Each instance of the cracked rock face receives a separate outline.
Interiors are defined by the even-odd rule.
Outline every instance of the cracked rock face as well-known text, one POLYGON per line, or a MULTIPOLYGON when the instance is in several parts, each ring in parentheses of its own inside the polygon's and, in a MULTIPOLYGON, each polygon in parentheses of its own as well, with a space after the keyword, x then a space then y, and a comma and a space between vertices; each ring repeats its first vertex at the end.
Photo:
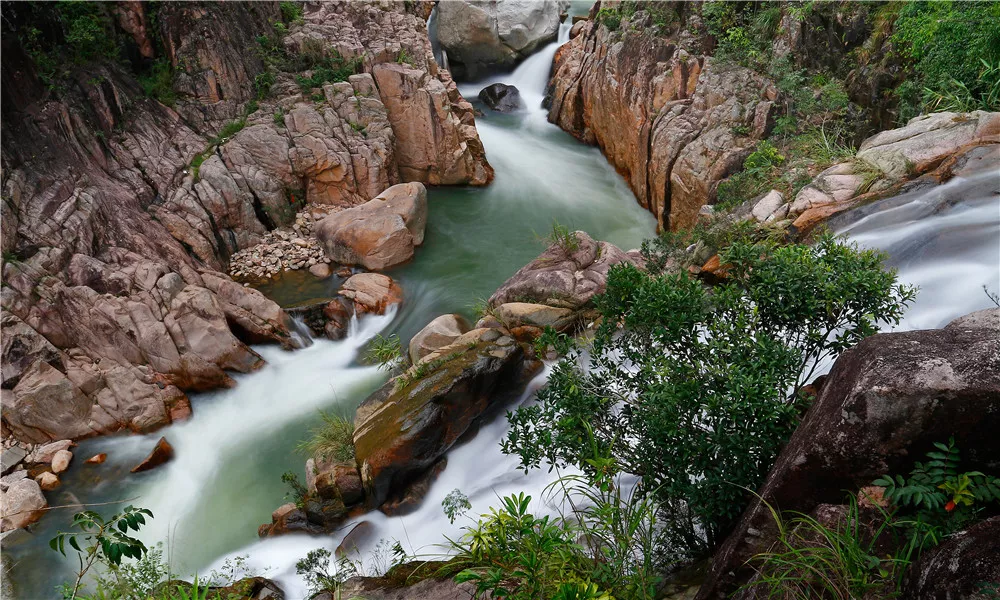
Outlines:
POLYGON ((608 160, 623 175, 639 202, 656 216, 661 228, 679 229, 693 226, 701 206, 714 200, 717 183, 739 168, 759 140, 765 138, 773 124, 777 91, 769 80, 749 69, 720 63, 700 54, 696 42, 685 31, 676 40, 646 35, 624 35, 587 20, 575 37, 557 51, 549 92, 551 101, 549 120, 586 143, 599 145, 608 160), (745 128, 749 135, 734 135, 733 127, 745 128))
MULTIPOLYGON (((16 47, 5 53, 3 76, 2 223, 3 277, 3 435, 34 443, 86 437, 120 430, 149 431, 191 414, 186 392, 232 385, 227 371, 248 372, 264 364, 248 344, 271 342, 292 348, 291 320, 273 301, 223 275, 233 255, 266 239, 268 231, 291 222, 301 203, 347 207, 366 202, 399 181, 483 185, 493 177, 475 129, 472 108, 433 60, 423 20, 402 3, 327 2, 307 5, 303 23, 294 25, 283 41, 293 53, 310 37, 349 58, 360 57, 362 72, 304 95, 289 73, 279 73, 269 95, 249 114, 248 101, 255 97, 254 79, 265 67, 256 53, 258 36, 269 32, 279 13, 276 3, 165 4, 154 24, 175 74, 176 105, 172 108, 144 96, 133 75, 117 64, 81 66, 55 94, 36 80, 30 58, 16 47), (245 118, 236 132, 219 139, 223 124, 245 118)), ((122 3, 117 16, 143 56, 154 50, 152 24, 140 3, 122 3)))

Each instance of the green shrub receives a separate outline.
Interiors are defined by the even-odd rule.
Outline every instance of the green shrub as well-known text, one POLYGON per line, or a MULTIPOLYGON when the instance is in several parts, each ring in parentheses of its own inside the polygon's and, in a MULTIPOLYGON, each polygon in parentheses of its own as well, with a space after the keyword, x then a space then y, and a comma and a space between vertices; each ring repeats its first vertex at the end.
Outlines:
POLYGON ((237 120, 228 122, 222 127, 218 135, 215 139, 215 143, 220 143, 230 138, 244 128, 247 122, 245 117, 244 117, 237 120))
POLYGON ((254 80, 254 87, 257 99, 262 100, 267 97, 271 88, 276 81, 275 75, 270 70, 257 75, 254 80))
POLYGON ((976 520, 977 514, 983 506, 1000 502, 1000 479, 977 471, 963 472, 959 470, 960 454, 953 438, 947 443, 934 443, 936 449, 927 453, 928 462, 916 464, 908 477, 885 475, 872 483, 885 488, 884 497, 905 512, 913 513, 914 519, 914 533, 919 534, 929 529, 947 535, 959 530, 976 520))
POLYGON ((303 8, 302 4, 298 2, 288 1, 282 1, 279 5, 282 21, 284 24, 297 23, 302 23, 303 8))
POLYGON ((895 22, 891 42, 913 62, 914 79, 896 90, 896 94, 900 101, 900 118, 904 121, 921 110, 931 110, 945 107, 938 100, 939 96, 960 95, 966 103, 951 106, 955 108, 969 108, 973 105, 993 111, 1000 108, 994 93, 996 76, 983 78, 982 61, 992 66, 1000 63, 1000 3, 985 1, 971 2, 911 2, 903 4, 895 22))
POLYGON ((323 459, 331 459, 337 461, 353 461, 355 456, 353 440, 354 426, 353 420, 336 414, 320 411, 321 423, 317 426, 310 430, 310 438, 300 443, 297 449, 305 454, 323 459))
POLYGON ((650 275, 630 265, 616 266, 609 272, 606 292, 595 300, 603 321, 587 351, 587 371, 579 366, 584 348, 577 348, 555 366, 547 386, 538 393, 538 402, 508 414, 511 429, 501 449, 519 455, 523 469, 537 468, 542 461, 594 471, 585 459, 593 454, 592 444, 615 459, 624 472, 639 476, 642 489, 654 492, 659 501, 660 522, 674 545, 668 552, 679 557, 703 556, 721 540, 746 505, 745 489, 756 489, 797 424, 804 400, 797 392, 812 376, 819 360, 830 359, 877 330, 877 324, 897 324, 915 291, 896 283, 895 273, 882 269, 883 254, 840 243, 830 235, 823 235, 811 246, 738 241, 719 253, 728 270, 726 281, 710 290, 686 273, 650 275))
POLYGON ((154 62, 149 71, 138 76, 138 81, 146 96, 153 98, 165 105, 173 107, 176 101, 176 94, 173 88, 174 73, 171 63, 164 57, 154 62))
POLYGON ((312 68, 312 73, 310 77, 302 75, 297 76, 296 80, 302 90, 307 92, 314 88, 320 87, 325 84, 347 81, 350 76, 357 73, 362 63, 361 56, 349 60, 334 51, 334 55, 321 58, 317 65, 312 68))

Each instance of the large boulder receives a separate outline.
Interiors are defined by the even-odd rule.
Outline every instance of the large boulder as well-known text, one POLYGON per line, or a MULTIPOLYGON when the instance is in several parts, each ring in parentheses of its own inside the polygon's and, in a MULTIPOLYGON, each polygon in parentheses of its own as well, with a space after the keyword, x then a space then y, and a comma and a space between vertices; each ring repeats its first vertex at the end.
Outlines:
POLYGON ((496 399, 501 391, 510 390, 517 382, 524 353, 514 340, 493 329, 480 329, 468 332, 454 342, 426 356, 421 363, 388 382, 364 401, 356 411, 354 440, 356 455, 365 487, 369 506, 376 507, 382 504, 388 497, 411 483, 446 452, 496 399))
POLYGON ((343 297, 353 301, 354 310, 356 315, 373 314, 384 314, 390 305, 397 304, 402 301, 403 293, 401 288, 396 282, 386 275, 374 273, 359 273, 348 278, 339 291, 343 297))
POLYGON ((907 569, 902 591, 902 598, 909 600, 934 599, 949 600, 953 599, 986 600, 996 597, 1000 580, 1000 517, 995 516, 978 523, 944 540, 940 545, 924 551, 918 560, 907 569))
POLYGON ((448 57, 448 65, 457 78, 474 80, 494 70, 510 68, 543 45, 556 39, 564 10, 563 3, 555 0, 505 0, 501 2, 490 0, 458 0, 438 3, 438 40, 448 57))
POLYGON ((606 285, 607 272, 612 265, 624 262, 633 262, 632 258, 615 246, 607 242, 597 242, 582 230, 570 234, 568 239, 552 245, 537 258, 519 270, 492 295, 488 302, 491 307, 512 302, 535 303, 564 308, 578 309, 588 304, 592 297, 603 292, 606 285))
POLYGON ((404 64, 389 62, 375 65, 372 72, 385 105, 395 138, 396 158, 401 179, 405 181, 418 181, 434 185, 487 185, 492 179, 495 173, 486 159, 484 148, 476 130, 472 105, 461 96, 455 84, 444 70, 435 78, 426 71, 404 64))
POLYGON ((0 492, 0 531, 7 531, 24 527, 38 520, 44 514, 44 510, 48 505, 38 483, 32 479, 24 478, 10 485, 5 492, 0 492))
POLYGON ((819 395, 781 454, 742 518, 713 559, 712 566, 698 599, 726 598, 753 574, 745 562, 753 555, 764 550, 775 540, 775 525, 767 503, 781 511, 811 512, 820 503, 840 504, 847 490, 857 490, 884 474, 908 473, 915 461, 933 448, 933 444, 954 437, 963 457, 963 468, 993 472, 1000 470, 1000 455, 996 451, 996 432, 1000 426, 1000 327, 998 319, 960 320, 943 329, 873 335, 842 355, 836 362, 819 395))
POLYGON ((317 225, 315 234, 328 256, 335 262, 347 265, 360 265, 367 269, 380 270, 402 263, 412 258, 415 246, 422 244, 427 217, 427 195, 425 187, 419 181, 392 186, 370 201, 358 206, 337 212, 325 218, 317 225))
POLYGON ((975 111, 971 113, 942 112, 919 116, 912 119, 903 127, 882 132, 865 140, 859 150, 857 157, 876 166, 891 178, 900 179, 933 169, 945 159, 954 154, 962 147, 977 142, 1000 141, 1000 112, 975 111))
POLYGON ((408 351, 412 364, 420 361, 423 357, 452 342, 470 329, 469 323, 460 315, 454 314, 446 314, 438 317, 433 320, 410 339, 408 351))
POLYGON ((482 89, 478 95, 479 99, 487 106, 491 109, 499 112, 506 113, 512 112, 517 110, 522 106, 519 90, 515 86, 498 83, 494 83, 482 89))

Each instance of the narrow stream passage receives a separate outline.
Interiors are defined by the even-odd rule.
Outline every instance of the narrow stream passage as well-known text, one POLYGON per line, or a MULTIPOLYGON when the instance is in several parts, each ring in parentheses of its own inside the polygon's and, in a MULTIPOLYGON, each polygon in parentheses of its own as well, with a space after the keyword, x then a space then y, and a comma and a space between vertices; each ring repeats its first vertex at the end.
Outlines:
MULTIPOLYGON (((353 323, 346 341, 317 340, 307 349, 289 353, 273 347, 257 347, 269 364, 257 373, 236 377, 237 387, 192 397, 193 419, 147 436, 114 437, 87 441, 74 451, 78 459, 50 500, 52 505, 121 501, 151 509, 156 517, 141 536, 149 543, 163 542, 176 574, 207 573, 228 556, 249 555, 249 564, 280 582, 290 598, 302 598, 306 590, 294 571, 294 562, 316 547, 336 548, 340 537, 289 536, 260 541, 255 531, 285 499, 280 475, 287 470, 301 474, 306 457, 294 450, 322 409, 352 416, 356 406, 385 379, 385 373, 358 363, 359 352, 375 333, 397 333, 404 342, 436 315, 457 311, 471 317, 473 303, 490 295, 502 282, 544 249, 543 239, 554 221, 630 249, 654 234, 655 220, 636 203, 630 191, 596 148, 583 146, 547 121, 540 104, 556 43, 525 61, 513 74, 462 87, 463 94, 472 100, 485 84, 498 81, 518 86, 527 107, 509 116, 488 112, 476 122, 497 178, 487 189, 432 189, 429 193, 429 219, 425 242, 412 262, 388 273, 401 282, 406 299, 397 312, 353 323), (139 476, 127 473, 164 434, 177 450, 175 461, 139 476), (98 467, 82 467, 83 458, 106 451, 109 461, 98 467)), ((900 329, 937 327, 962 314, 992 305, 981 287, 1000 292, 1000 178, 990 173, 872 204, 835 219, 830 225, 864 245, 886 249, 902 280, 923 288, 900 329)), ((502 414, 482 427, 475 438, 450 452, 448 466, 416 513, 391 519, 377 512, 361 517, 373 523, 375 533, 361 551, 371 551, 380 539, 400 542, 410 553, 434 554, 446 535, 457 536, 463 523, 450 524, 441 511, 441 499, 454 488, 461 489, 474 502, 470 515, 485 512, 500 496, 522 490, 535 496, 555 475, 537 471, 526 476, 514 468, 517 461, 500 453, 498 443, 507 430, 502 414)), ((54 598, 53 586, 69 579, 73 563, 48 549, 48 541, 58 529, 68 527, 72 509, 50 513, 33 532, 3 547, 15 559, 14 584, 19 598, 54 598)), ((522 400, 545 381, 545 372, 532 381, 522 400)))

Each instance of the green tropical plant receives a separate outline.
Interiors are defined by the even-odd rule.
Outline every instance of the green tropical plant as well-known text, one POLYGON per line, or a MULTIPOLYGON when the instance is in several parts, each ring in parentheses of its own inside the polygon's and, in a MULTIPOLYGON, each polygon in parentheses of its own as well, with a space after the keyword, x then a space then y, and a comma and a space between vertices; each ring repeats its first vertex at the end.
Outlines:
POLYGON ((944 535, 957 531, 974 521, 978 512, 984 505, 1000 502, 1000 479, 977 471, 960 472, 959 468, 960 462, 960 453, 952 437, 947 444, 935 443, 935 449, 927 453, 927 462, 917 462, 907 477, 886 475, 875 480, 873 484, 885 488, 884 497, 902 510, 914 514, 914 531, 918 534, 928 527, 938 528, 944 535))
POLYGON ((82 586, 84 578, 96 564, 102 564, 112 568, 120 567, 123 558, 141 559, 147 554, 147 548, 140 540, 129 535, 129 531, 139 531, 140 527, 145 524, 145 517, 153 517, 151 510, 129 506, 107 518, 94 511, 89 510, 74 514, 72 524, 76 531, 58 532, 49 544, 52 549, 66 556, 66 544, 76 551, 79 566, 74 583, 66 588, 65 597, 71 600, 76 598, 82 586))
POLYGON ((380 369, 390 371, 401 365, 404 361, 401 342, 398 336, 394 334, 387 336, 377 334, 369 343, 364 356, 365 362, 378 365, 380 369))
POLYGON ((896 324, 916 291, 897 283, 894 272, 883 269, 881 252, 856 248, 824 233, 813 245, 779 245, 772 241, 737 241, 719 253, 728 270, 724 282, 710 289, 684 271, 677 273, 644 272, 631 265, 614 266, 609 272, 605 294, 595 299, 602 323, 589 347, 577 346, 556 365, 537 402, 507 414, 511 426, 502 451, 518 455, 525 470, 539 467, 543 461, 556 466, 571 465, 593 475, 594 442, 601 453, 614 457, 623 472, 639 477, 640 490, 656 494, 661 526, 668 532, 674 546, 665 551, 680 558, 704 555, 720 541, 748 502, 744 489, 756 489, 796 425, 806 400, 797 392, 812 376, 818 363, 832 359, 885 324, 896 324))
POLYGON ((766 597, 790 600, 810 600, 814 598, 828 598, 832 600, 851 600, 870 597, 895 598, 904 571, 926 545, 937 543, 930 531, 924 539, 899 544, 896 533, 902 524, 889 512, 877 506, 867 509, 874 513, 869 516, 861 512, 856 496, 850 496, 845 514, 834 523, 825 523, 809 515, 798 513, 786 521, 773 507, 765 503, 777 526, 777 539, 768 551, 755 555, 750 561, 757 573, 756 577, 741 589, 764 589, 766 597), (881 548, 890 544, 894 551, 888 554, 881 548))

